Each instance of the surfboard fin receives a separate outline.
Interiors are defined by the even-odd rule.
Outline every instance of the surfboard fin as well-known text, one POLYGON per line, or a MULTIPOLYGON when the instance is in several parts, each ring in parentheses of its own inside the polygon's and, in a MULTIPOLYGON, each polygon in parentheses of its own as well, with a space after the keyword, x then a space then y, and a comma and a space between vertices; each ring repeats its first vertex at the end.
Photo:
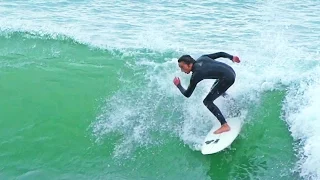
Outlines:
POLYGON ((209 144, 215 141, 216 140, 210 140, 205 142, 207 144, 209 144))
POLYGON ((204 143, 208 144, 213 143, 218 143, 220 139, 216 139, 215 141, 214 139, 212 140, 207 141, 204 143))

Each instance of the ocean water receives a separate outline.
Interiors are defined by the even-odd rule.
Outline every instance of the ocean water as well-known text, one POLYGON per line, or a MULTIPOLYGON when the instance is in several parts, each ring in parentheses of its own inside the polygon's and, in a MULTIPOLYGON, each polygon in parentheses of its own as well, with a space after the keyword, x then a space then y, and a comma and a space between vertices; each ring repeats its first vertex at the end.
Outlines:
POLYGON ((5 1, 0 1, 0 179, 116 179, 202 179, 206 180, 225 179, 267 179, 320 179, 320 116, 317 112, 320 104, 320 5, 319 0, 295 1, 291 0, 275 1, 228 0, 224 1, 107 1, 96 0, 50 1, 5 1), (232 66, 237 74, 236 83, 227 91, 233 100, 221 97, 215 101, 226 117, 236 117, 245 124, 239 136, 230 147, 217 154, 205 156, 200 153, 201 142, 213 124, 218 122, 202 103, 214 80, 206 80, 200 83, 190 98, 184 98, 172 82, 174 77, 179 76, 185 88, 188 84, 190 76, 181 72, 177 65, 177 58, 183 54, 189 54, 196 58, 205 53, 222 51, 241 57, 241 63, 235 65, 228 59, 217 59, 232 66))

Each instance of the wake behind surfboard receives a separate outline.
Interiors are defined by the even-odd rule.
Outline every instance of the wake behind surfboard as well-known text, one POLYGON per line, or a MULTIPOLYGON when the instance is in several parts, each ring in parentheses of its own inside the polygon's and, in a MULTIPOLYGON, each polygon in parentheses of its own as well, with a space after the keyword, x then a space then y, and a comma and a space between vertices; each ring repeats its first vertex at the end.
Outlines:
POLYGON ((228 125, 229 125, 231 129, 230 131, 219 134, 212 133, 220 127, 220 123, 217 121, 208 133, 205 139, 202 144, 201 153, 205 155, 210 154, 216 153, 228 147, 234 141, 241 131, 242 123, 241 119, 234 117, 236 118, 231 118, 227 119, 228 125))

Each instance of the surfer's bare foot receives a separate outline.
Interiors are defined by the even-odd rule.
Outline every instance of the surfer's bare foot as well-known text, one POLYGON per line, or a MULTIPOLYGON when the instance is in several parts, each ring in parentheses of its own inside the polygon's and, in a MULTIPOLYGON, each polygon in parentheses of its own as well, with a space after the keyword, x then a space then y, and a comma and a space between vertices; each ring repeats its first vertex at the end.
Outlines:
POLYGON ((218 129, 214 132, 214 134, 218 134, 229 131, 230 129, 229 125, 226 123, 224 124, 218 129))

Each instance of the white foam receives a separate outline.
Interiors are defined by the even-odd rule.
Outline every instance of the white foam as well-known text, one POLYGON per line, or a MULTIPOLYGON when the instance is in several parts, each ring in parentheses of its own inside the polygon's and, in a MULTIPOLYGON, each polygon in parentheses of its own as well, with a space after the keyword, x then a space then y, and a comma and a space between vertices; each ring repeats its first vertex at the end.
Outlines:
POLYGON ((318 66, 315 70, 313 74, 310 74, 309 79, 305 79, 305 81, 300 82, 299 86, 292 88, 285 100, 284 109, 285 114, 284 117, 290 126, 290 130, 292 135, 294 139, 300 141, 300 145, 298 149, 300 158, 299 162, 297 164, 297 168, 301 171, 300 175, 308 179, 318 179, 320 174, 320 158, 319 154, 320 146, 320 130, 319 132, 320 124, 320 116, 318 113, 320 105, 320 76, 319 78, 320 67, 318 66))

